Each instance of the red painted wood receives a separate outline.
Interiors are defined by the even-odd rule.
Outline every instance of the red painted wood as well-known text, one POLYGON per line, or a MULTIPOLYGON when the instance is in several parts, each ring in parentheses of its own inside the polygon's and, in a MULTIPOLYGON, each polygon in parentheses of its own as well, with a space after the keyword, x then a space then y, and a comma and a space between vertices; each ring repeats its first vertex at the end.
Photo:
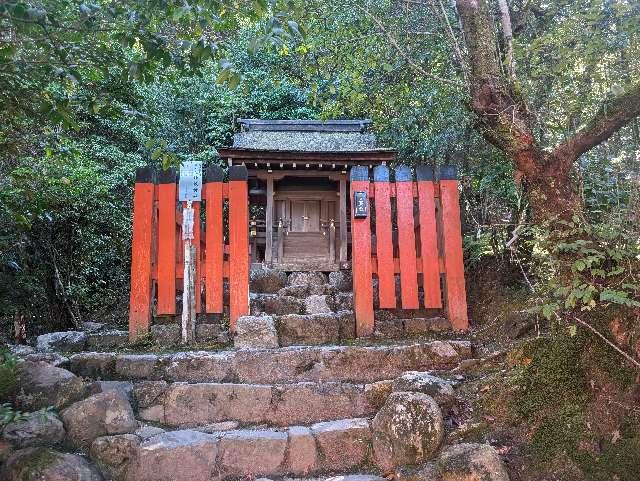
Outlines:
POLYGON ((205 237, 206 241, 205 245, 206 250, 204 271, 205 279, 206 313, 223 313, 223 251, 224 247, 223 232, 223 199, 222 182, 211 182, 206 184, 205 198, 206 218, 205 237))
POLYGON ((375 182, 375 214, 377 272, 379 283, 379 302, 380 308, 396 308, 396 303, 393 247, 391 216, 390 193, 390 182, 375 182))
POLYGON ((463 256, 458 185, 458 180, 440 180, 440 193, 442 208, 442 223, 443 251, 445 269, 446 291, 448 317, 454 329, 461 330, 468 330, 468 319, 465 286, 463 256))
POLYGON ((425 308, 441 308, 442 304, 440 284, 440 274, 436 216, 435 208, 434 181, 418 181, 419 214, 422 270, 423 278, 424 300, 425 308))
POLYGON ((396 182, 398 241, 400 265, 401 303, 403 309, 419 309, 416 251, 415 240, 413 208, 413 182, 396 182))
POLYGON ((158 184, 158 244, 157 267, 157 315, 174 315, 176 311, 176 199, 176 185, 175 182, 158 184))
MULTIPOLYGON (((351 213, 352 259, 353 285, 354 291, 354 311, 356 322, 357 337, 364 337, 373 335, 374 326, 373 291, 371 257, 371 237, 370 218, 358 219, 353 218, 353 207, 351 213)), ((361 191, 369 193, 369 181, 351 181, 351 205, 353 205, 354 192, 361 191)))
POLYGON ((129 325, 129 336, 132 340, 149 331, 151 312, 151 263, 154 196, 154 183, 144 183, 136 183, 134 191, 133 233, 132 246, 130 304, 129 325))
POLYGON ((247 180, 233 180, 228 182, 229 200, 229 270, 230 298, 230 328, 234 333, 236 320, 240 317, 249 314, 249 265, 248 208, 248 193, 247 180))

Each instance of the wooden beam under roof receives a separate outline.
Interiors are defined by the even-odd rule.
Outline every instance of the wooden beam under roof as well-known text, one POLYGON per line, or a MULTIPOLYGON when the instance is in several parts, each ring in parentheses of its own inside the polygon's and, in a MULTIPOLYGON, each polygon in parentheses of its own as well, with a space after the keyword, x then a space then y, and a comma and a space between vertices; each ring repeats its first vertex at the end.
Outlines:
POLYGON ((261 164, 265 164, 273 162, 287 163, 291 162, 308 163, 311 165, 328 164, 333 164, 343 166, 348 166, 361 164, 372 165, 376 165, 382 162, 389 162, 395 160, 397 155, 397 151, 390 149, 384 149, 361 151, 339 151, 321 152, 299 151, 258 150, 254 149, 240 149, 230 148, 228 149, 219 149, 219 152, 222 157, 230 159, 234 164, 238 164, 242 162, 249 162, 261 164))

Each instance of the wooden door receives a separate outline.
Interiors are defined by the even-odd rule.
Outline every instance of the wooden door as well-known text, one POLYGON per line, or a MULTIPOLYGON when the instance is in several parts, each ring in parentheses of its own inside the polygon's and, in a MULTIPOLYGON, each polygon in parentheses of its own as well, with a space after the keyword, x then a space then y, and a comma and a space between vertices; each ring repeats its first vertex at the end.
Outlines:
POLYGON ((320 232, 320 202, 316 200, 291 200, 291 232, 320 232))
POLYGON ((305 232, 320 232, 320 201, 305 201, 305 212, 306 228, 305 232))

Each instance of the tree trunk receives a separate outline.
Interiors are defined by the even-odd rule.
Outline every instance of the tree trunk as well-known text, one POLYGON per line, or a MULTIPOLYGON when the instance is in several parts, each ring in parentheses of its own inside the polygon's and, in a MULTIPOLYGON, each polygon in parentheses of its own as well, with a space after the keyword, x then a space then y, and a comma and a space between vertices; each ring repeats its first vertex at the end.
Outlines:
MULTIPOLYGON (((535 221, 545 223, 560 218, 566 219, 583 212, 584 206, 578 186, 571 176, 574 164, 581 155, 606 140, 640 114, 640 82, 633 83, 620 95, 606 99, 597 113, 569 138, 548 151, 541 146, 536 138, 535 119, 525 98, 513 88, 513 79, 503 74, 499 60, 496 37, 487 0, 455 0, 461 21, 470 64, 469 89, 471 97, 469 106, 478 118, 478 129, 486 140, 504 152, 510 159, 526 186, 535 221)), ((506 1, 500 0, 506 43, 510 42, 508 8, 506 1)))
POLYGON ((560 219, 569 220, 575 215, 582 215, 584 210, 584 204, 577 181, 571 176, 571 172, 558 169, 556 163, 547 163, 545 168, 540 169, 539 173, 527 177, 525 183, 533 217, 537 223, 552 223, 560 219))

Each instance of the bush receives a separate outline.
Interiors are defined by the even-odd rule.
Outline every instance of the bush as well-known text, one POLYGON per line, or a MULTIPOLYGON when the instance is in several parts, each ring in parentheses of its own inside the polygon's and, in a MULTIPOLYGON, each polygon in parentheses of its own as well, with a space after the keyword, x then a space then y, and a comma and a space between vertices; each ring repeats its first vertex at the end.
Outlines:
POLYGON ((18 363, 18 359, 5 350, 0 350, 0 404, 12 403, 17 389, 17 375, 16 368, 18 363))

